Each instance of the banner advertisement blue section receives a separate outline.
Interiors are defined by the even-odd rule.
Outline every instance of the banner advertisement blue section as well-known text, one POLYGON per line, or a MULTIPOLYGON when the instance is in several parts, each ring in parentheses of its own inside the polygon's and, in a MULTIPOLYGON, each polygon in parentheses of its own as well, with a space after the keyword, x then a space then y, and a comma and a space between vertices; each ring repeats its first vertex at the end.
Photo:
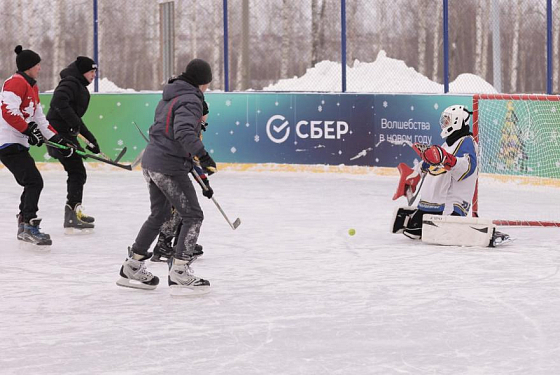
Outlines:
POLYGON ((440 137, 441 129, 439 123, 439 119, 442 111, 450 105, 463 105, 472 111, 472 96, 426 95, 375 95, 375 102, 374 141, 373 145, 375 158, 371 166, 396 167, 401 161, 412 166, 414 160, 419 158, 410 146, 414 143, 437 144, 442 144, 444 140, 440 137))
POLYGON ((287 163, 292 164, 371 165, 373 159, 374 95, 304 94, 245 94, 225 93, 223 94, 208 94, 207 99, 210 109, 208 130, 204 136, 204 142, 210 147, 215 160, 237 163, 287 163))
POLYGON ((272 163, 346 165, 393 167, 403 162, 411 164, 416 156, 410 145, 415 142, 441 144, 439 117, 443 109, 454 104, 466 105, 470 110, 472 103, 472 96, 420 95, 327 94, 211 93, 206 96, 210 107, 209 126, 204 139, 217 161, 237 163, 272 163))

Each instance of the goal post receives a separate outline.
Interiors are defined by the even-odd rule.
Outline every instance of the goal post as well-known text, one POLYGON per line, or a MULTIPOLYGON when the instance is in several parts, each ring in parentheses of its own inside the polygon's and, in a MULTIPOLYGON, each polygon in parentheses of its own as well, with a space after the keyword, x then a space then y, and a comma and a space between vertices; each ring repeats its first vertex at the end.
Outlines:
POLYGON ((509 215, 512 219, 504 220, 495 220, 495 225, 507 225, 560 227, 560 95, 542 95, 478 94, 473 96, 473 135, 479 146, 479 175, 473 199, 472 210, 473 216, 486 216, 509 215), (484 199, 485 189, 494 189, 509 202, 508 208, 484 199))

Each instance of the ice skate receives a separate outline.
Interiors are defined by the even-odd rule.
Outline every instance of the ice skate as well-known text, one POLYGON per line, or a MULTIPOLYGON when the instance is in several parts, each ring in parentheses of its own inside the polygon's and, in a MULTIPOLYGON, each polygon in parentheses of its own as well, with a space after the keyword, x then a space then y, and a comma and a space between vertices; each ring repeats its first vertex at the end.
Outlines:
POLYGON ((92 223, 95 221, 94 217, 87 215, 84 212, 84 207, 79 203, 75 206, 74 210, 76 213, 78 219, 86 223, 92 223))
POLYGON ((119 286, 130 288, 152 290, 156 288, 159 283, 159 278, 153 275, 146 269, 145 260, 150 258, 151 254, 149 253, 145 256, 133 253, 129 247, 129 255, 121 267, 120 272, 120 279, 115 283, 119 286))
POLYGON ((20 234, 18 226, 18 233, 17 238, 22 241, 41 246, 48 245, 52 245, 52 241, 49 235, 41 232, 39 226, 42 220, 43 219, 37 218, 29 220, 29 223, 23 223, 23 230, 20 234))
POLYGON ((81 204, 76 204, 74 208, 67 204, 65 207, 65 217, 64 222, 65 234, 87 234, 93 232, 94 224, 90 222, 83 221, 84 217, 89 219, 86 220, 94 220, 93 218, 83 214, 81 204))
POLYGON ((170 266, 168 278, 168 283, 171 290, 171 296, 188 296, 205 294, 210 291, 210 282, 194 275, 190 265, 194 260, 194 258, 187 260, 181 260, 174 258, 170 266))
MULTIPOLYGON (((173 257, 174 249, 172 243, 173 237, 168 237, 160 233, 156 245, 153 250, 153 254, 151 258, 151 262, 167 262, 173 257)), ((195 249, 193 254, 193 258, 195 259, 203 255, 203 246, 196 244, 195 249)))
POLYGON ((507 234, 495 230, 492 236, 491 242, 490 243, 490 247, 495 247, 503 245, 509 242, 510 242, 514 240, 507 234))

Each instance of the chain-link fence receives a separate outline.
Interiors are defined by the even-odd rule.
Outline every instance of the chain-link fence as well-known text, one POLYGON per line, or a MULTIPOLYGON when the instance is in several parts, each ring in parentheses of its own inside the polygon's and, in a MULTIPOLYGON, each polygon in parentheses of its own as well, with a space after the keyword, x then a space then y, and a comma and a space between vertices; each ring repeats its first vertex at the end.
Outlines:
MULTIPOLYGON (((341 91, 343 78, 348 92, 444 92, 445 70, 447 60, 449 92, 556 93, 560 91, 559 67, 560 17, 559 0, 285 0, 210 0, 184 1, 174 0, 172 22, 173 48, 171 72, 181 73, 190 59, 197 57, 210 61, 214 71, 212 90, 341 91), (448 4, 448 61, 444 52, 444 4, 448 4), (550 39, 547 30, 547 3, 551 5, 550 39), (343 52, 347 62, 346 76, 342 74, 341 64, 343 52), (343 23, 341 15, 344 8, 346 16, 343 23)), ((59 79, 59 72, 79 55, 94 57, 94 9, 98 15, 98 34, 99 90, 160 90, 165 80, 163 62, 164 40, 162 31, 164 22, 161 12, 164 0, 95 0, 3 0, 0 15, 3 33, 0 43, 0 73, 3 80, 16 70, 14 48, 18 43, 37 52, 42 56, 42 71, 38 82, 42 91, 53 90, 59 79)))

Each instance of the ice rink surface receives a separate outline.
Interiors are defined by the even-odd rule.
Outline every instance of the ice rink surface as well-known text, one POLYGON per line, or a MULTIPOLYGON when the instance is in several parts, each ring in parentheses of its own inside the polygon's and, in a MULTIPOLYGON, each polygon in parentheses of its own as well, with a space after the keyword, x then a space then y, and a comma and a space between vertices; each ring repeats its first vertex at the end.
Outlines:
MULTIPOLYGON (((65 236, 62 228, 67 176, 60 170, 43 171, 45 184, 40 203, 43 230, 54 238, 50 251, 31 250, 17 242, 15 217, 21 189, 6 168, 0 170, 0 374, 190 374, 194 375, 307 374, 560 374, 560 228, 506 228, 516 241, 500 248, 463 248, 426 245, 389 232, 389 221, 398 202, 391 201, 398 177, 329 173, 248 172, 222 171, 211 178, 215 197, 232 220, 240 216, 243 224, 233 232, 209 199, 200 197, 206 218, 199 241, 206 254, 192 265, 196 274, 211 281, 212 293, 200 297, 172 298, 166 282, 167 265, 148 262, 148 269, 163 280, 154 292, 116 287, 119 268, 149 210, 147 188, 139 171, 90 170, 84 201, 86 212, 97 218, 94 234, 65 236), (348 228, 356 228, 356 236, 348 236, 348 228)), ((484 199, 502 216, 558 206, 560 191, 552 189, 544 193, 503 183, 484 187, 484 199)))

